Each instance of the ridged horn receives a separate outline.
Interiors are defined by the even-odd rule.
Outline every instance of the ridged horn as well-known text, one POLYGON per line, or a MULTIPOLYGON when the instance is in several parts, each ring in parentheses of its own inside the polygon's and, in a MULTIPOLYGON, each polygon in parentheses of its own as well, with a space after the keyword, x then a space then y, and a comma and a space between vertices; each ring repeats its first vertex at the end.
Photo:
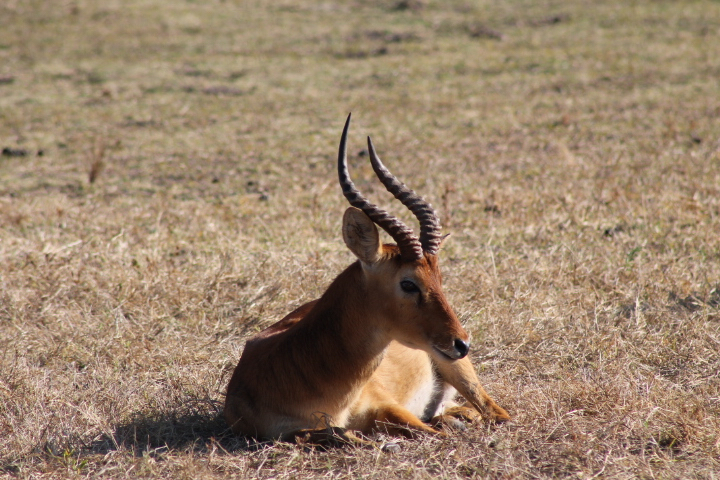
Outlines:
POLYGON ((421 243, 409 227, 395 217, 371 203, 359 192, 350 178, 347 165, 347 136, 351 119, 351 114, 349 114, 344 127, 339 148, 338 159, 338 175, 343 194, 352 206, 360 209, 375 223, 388 233, 396 242, 400 250, 403 259, 409 261, 419 260, 422 256, 423 248, 421 243))
POLYGON ((430 254, 437 255, 442 239, 440 222, 432 206, 419 195, 397 179, 384 165, 376 153, 374 146, 370 137, 368 137, 368 148, 372 166, 376 174, 388 191, 414 214, 420 223, 420 233, 419 240, 424 251, 430 254))

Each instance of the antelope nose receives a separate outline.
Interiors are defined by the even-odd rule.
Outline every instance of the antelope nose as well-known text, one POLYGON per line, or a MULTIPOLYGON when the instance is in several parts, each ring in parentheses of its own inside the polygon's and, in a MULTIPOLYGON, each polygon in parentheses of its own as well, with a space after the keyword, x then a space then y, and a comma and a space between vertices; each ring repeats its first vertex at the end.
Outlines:
POLYGON ((455 351, 457 355, 457 359, 464 358, 468 354, 469 350, 469 343, 458 338, 454 342, 455 351))

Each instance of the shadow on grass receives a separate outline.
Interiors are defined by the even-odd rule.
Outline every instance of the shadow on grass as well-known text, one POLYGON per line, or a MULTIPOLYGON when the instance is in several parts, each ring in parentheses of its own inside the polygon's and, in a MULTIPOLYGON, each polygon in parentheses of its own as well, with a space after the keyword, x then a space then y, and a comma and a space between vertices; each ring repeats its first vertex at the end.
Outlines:
POLYGON ((208 400, 199 402, 194 408, 186 405, 183 411, 170 411, 136 415, 131 421, 118 425, 111 434, 105 434, 85 447, 89 453, 101 454, 121 450, 130 451, 136 456, 160 454, 172 451, 180 451, 202 453, 213 451, 220 452, 254 451, 263 448, 268 442, 258 442, 249 438, 233 434, 224 419, 218 402, 208 400))

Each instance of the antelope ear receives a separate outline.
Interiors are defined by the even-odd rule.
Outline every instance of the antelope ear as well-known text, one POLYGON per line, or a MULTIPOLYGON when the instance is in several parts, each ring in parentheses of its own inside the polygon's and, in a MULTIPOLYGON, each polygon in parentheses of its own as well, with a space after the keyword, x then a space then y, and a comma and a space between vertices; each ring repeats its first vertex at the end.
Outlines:
POLYGON ((344 213, 342 230, 344 242, 357 258, 367 265, 371 265, 379 259, 380 255, 381 247, 378 230, 373 221, 360 209, 353 207, 349 207, 344 213))

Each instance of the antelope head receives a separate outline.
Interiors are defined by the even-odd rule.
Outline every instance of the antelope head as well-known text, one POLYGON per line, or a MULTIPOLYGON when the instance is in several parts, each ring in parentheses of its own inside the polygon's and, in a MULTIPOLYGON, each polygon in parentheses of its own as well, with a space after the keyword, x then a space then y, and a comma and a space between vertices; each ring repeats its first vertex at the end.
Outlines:
POLYGON ((347 137, 351 116, 347 117, 341 140, 338 158, 339 181, 344 195, 352 206, 347 209, 343 218, 343 237, 346 244, 359 260, 362 266, 364 288, 375 318, 367 321, 375 321, 393 339, 409 347, 424 350, 437 359, 449 361, 465 358, 469 350, 468 337, 442 291, 442 280, 437 257, 442 240, 439 221, 431 205, 393 176, 377 156, 372 141, 368 136, 368 148, 373 169, 387 190, 413 213, 420 223, 419 239, 403 222, 368 201, 357 189, 349 176, 347 165, 347 137), (395 241, 396 245, 382 245, 376 225, 386 231, 395 241))

